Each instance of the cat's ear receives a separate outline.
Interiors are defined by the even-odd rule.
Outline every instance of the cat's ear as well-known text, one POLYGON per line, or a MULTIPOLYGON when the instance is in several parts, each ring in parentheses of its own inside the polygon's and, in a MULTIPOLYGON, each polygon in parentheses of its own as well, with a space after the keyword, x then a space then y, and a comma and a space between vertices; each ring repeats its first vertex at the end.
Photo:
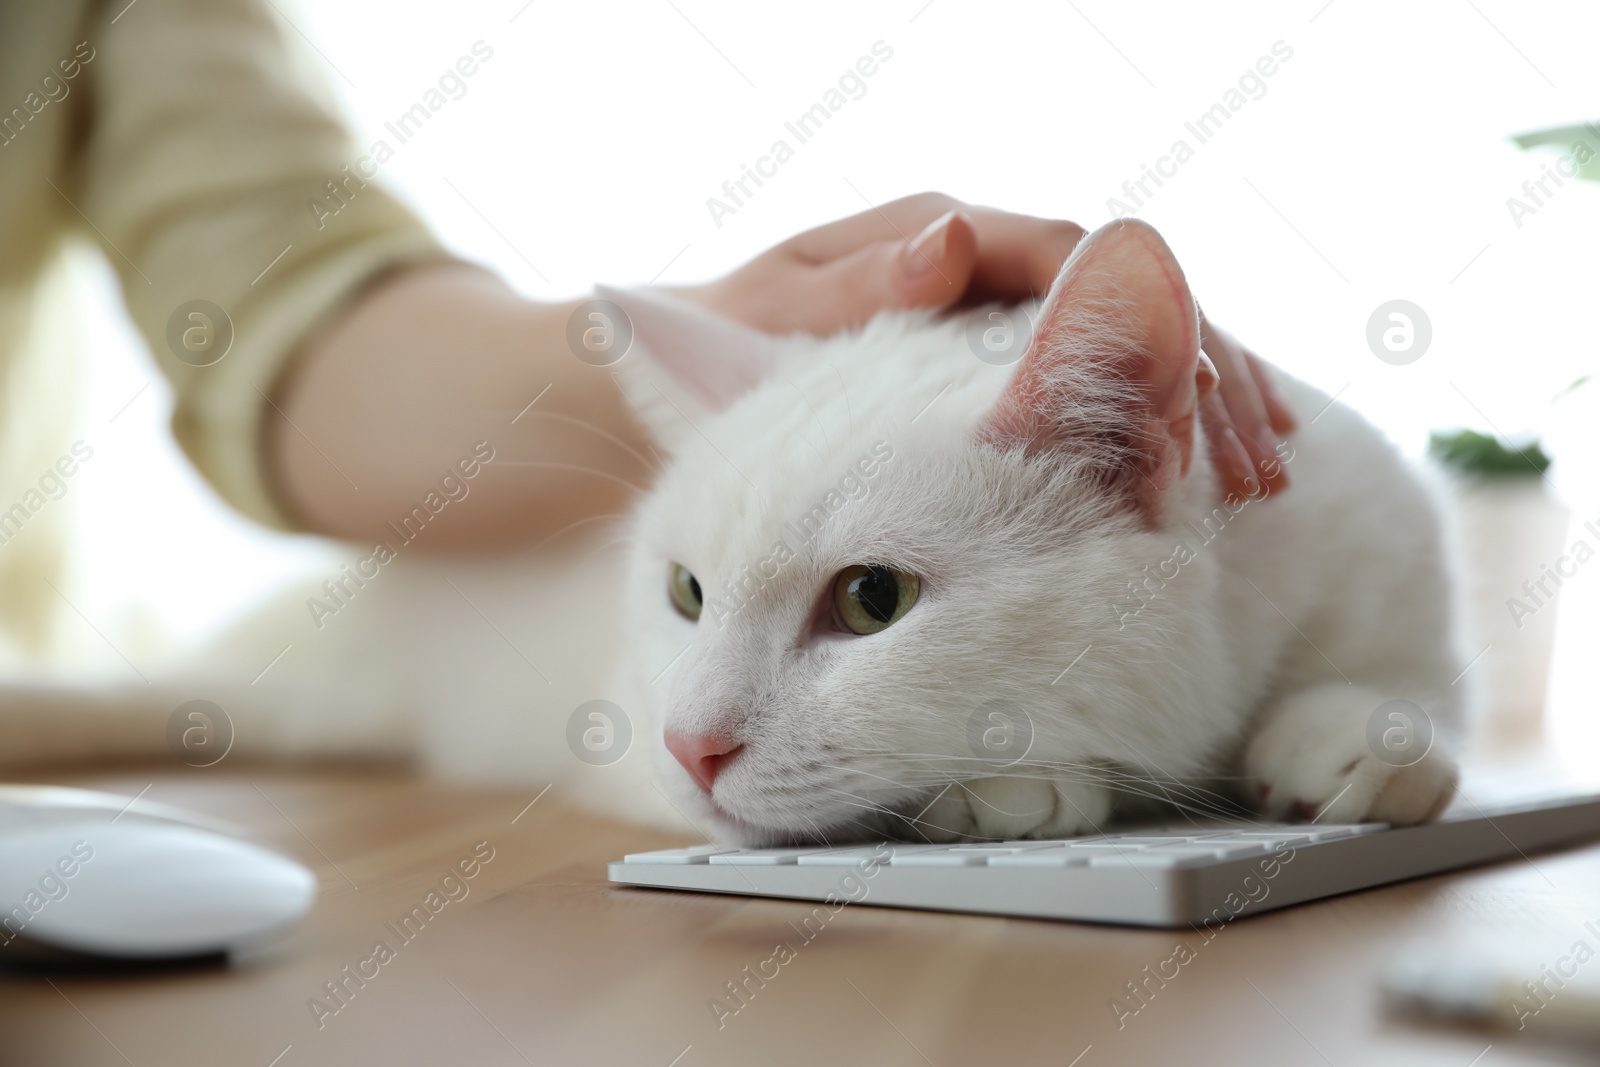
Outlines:
POLYGON ((1106 482, 1128 493, 1149 522, 1157 521, 1162 494, 1188 472, 1195 451, 1198 416, 1197 367, 1200 353, 1198 309, 1170 248, 1150 225, 1127 218, 1107 224, 1082 241, 1062 269, 1040 309, 1031 341, 1012 379, 981 429, 982 439, 1002 447, 1020 447, 1032 453, 1054 451, 1089 459, 1106 482))
POLYGON ((616 377, 631 405, 659 441, 670 450, 680 440, 694 433, 705 417, 721 411, 773 373, 781 358, 783 340, 717 315, 659 291, 615 289, 597 285, 597 296, 621 308, 631 335, 631 345, 616 366, 616 377))

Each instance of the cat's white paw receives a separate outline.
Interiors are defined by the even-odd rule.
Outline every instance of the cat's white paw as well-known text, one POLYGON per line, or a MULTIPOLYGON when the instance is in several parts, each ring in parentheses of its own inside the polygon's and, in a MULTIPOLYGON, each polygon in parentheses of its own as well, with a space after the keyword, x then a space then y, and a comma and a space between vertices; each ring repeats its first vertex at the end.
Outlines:
POLYGON ((977 834, 968 792, 962 784, 952 783, 941 791, 909 826, 909 837, 920 836, 935 842, 971 840, 977 834))
POLYGON ((1367 813, 1366 819, 1402 826, 1432 821, 1440 815, 1454 798, 1460 772, 1453 760, 1439 753, 1431 753, 1418 763, 1394 770, 1367 813))
POLYGON ((1050 782, 1041 778, 996 776, 968 781, 965 786, 977 836, 1001 840, 1015 839, 1030 835, 1054 818, 1057 804, 1055 790, 1050 782))
POLYGON ((922 814, 918 827, 933 840, 980 839, 1005 840, 1074 836, 1094 830, 1109 818, 1111 802, 1109 791, 1097 785, 1022 776, 993 776, 951 785, 922 814))
POLYGON ((1111 819, 1112 791, 1102 786, 1090 783, 1063 781, 1058 780, 1051 782, 1056 798, 1055 814, 1053 819, 1023 837, 1046 838, 1070 837, 1098 831, 1111 819))
POLYGON ((1440 815, 1453 796, 1459 773, 1452 758, 1436 745, 1416 762, 1401 767, 1372 748, 1367 735, 1368 719, 1386 699, 1372 691, 1349 685, 1323 685, 1292 694, 1271 707, 1245 753, 1244 767, 1256 806, 1265 815, 1276 820, 1315 820, 1330 824, 1378 821, 1404 826, 1428 821, 1440 815))

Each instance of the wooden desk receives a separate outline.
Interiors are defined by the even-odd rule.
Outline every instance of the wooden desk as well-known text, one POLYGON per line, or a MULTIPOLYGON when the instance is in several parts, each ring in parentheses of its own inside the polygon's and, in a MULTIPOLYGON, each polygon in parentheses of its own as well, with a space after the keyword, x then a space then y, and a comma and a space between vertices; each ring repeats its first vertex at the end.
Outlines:
POLYGON ((239 967, 118 976, 0 974, 0 1061, 28 1067, 113 1065, 413 1065, 634 1064, 655 1067, 742 1064, 908 1065, 1309 1064, 1469 1067, 1592 1062, 1592 1055, 1502 1035, 1415 1027, 1382 1015, 1369 975, 1393 944, 1410 934, 1509 928, 1600 917, 1600 846, 1562 853, 1302 906, 1227 926, 1120 1031, 1108 1003, 1132 980, 1194 935, 848 906, 719 1029, 707 1003, 771 954, 809 904, 609 888, 603 864, 625 852, 690 843, 595 818, 563 805, 553 791, 528 808, 533 793, 442 786, 398 771, 229 767, 174 774, 169 768, 55 776, 52 780, 135 795, 188 806, 242 824, 317 870, 323 891, 309 920, 268 955, 239 967), (484 840, 494 858, 405 944, 390 928, 484 840), (370 957, 378 940, 399 947, 335 1014, 319 1020, 306 1003, 344 970, 370 957))

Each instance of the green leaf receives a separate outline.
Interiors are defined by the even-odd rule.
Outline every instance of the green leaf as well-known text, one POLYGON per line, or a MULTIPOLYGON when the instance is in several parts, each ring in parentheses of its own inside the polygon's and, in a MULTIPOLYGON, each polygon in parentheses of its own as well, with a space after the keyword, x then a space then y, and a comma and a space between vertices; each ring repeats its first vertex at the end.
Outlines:
MULTIPOLYGON (((1547 146, 1558 147, 1576 169, 1576 176, 1589 181, 1600 181, 1600 123, 1591 123, 1583 126, 1576 125, 1529 132, 1511 137, 1513 142, 1523 149, 1547 146)), ((1563 177, 1571 177, 1563 171, 1563 177)))
POLYGON ((1548 469, 1551 460, 1536 440, 1520 448, 1505 447, 1497 437, 1469 429, 1430 432, 1428 455, 1446 467, 1466 476, 1480 479, 1514 477, 1540 477, 1548 469))

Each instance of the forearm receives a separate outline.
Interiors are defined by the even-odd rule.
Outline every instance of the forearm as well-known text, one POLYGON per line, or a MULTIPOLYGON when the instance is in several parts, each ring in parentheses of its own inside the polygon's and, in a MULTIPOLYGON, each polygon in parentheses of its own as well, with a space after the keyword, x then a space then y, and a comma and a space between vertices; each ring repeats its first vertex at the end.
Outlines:
POLYGON ((538 541, 585 519, 618 512, 649 472, 638 456, 649 453, 608 371, 579 361, 567 348, 565 330, 573 305, 541 305, 519 298, 494 276, 460 265, 416 269, 385 279, 307 346, 276 390, 262 440, 270 473, 284 506, 313 532, 361 541, 394 539, 383 524, 400 522, 482 440, 494 448, 494 459, 467 481, 468 496, 444 508, 419 544, 435 548, 486 548, 538 541))

